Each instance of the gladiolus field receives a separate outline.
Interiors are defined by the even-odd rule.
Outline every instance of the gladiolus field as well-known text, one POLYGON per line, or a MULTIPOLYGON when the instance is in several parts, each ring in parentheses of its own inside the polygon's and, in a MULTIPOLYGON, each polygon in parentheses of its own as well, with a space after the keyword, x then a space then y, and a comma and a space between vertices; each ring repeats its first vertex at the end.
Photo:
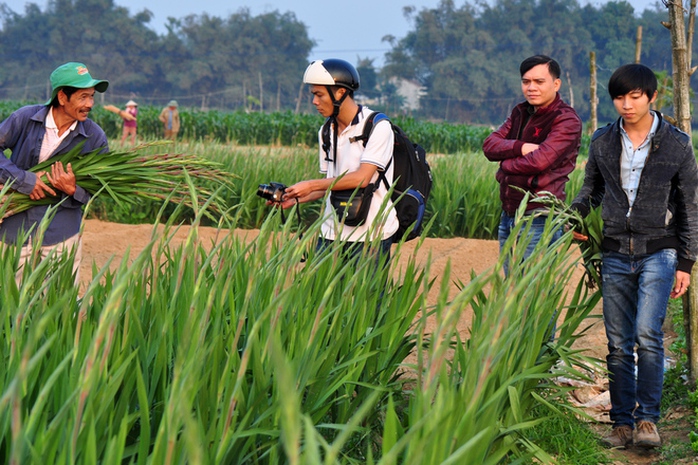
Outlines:
MULTIPOLYGON (((584 380, 593 361, 571 348, 600 294, 573 273, 584 259, 569 233, 548 247, 543 239, 532 259, 520 261, 527 240, 510 241, 511 272, 505 279, 501 262, 473 276, 452 276, 450 266, 433 274, 429 260, 416 259, 426 237, 494 238, 500 215, 494 168, 477 150, 429 153, 435 181, 429 205, 427 230, 408 248, 396 243, 388 266, 376 268, 372 260, 342 261, 340 246, 316 253, 319 205, 301 205, 299 214, 288 211, 285 220, 256 195, 258 185, 272 181, 290 184, 316 175, 318 153, 311 143, 292 146, 242 145, 229 141, 190 140, 172 145, 150 144, 136 149, 139 159, 182 160, 183 170, 170 193, 124 201, 100 186, 86 217, 121 223, 160 223, 147 246, 125 258, 93 268, 75 285, 69 253, 24 268, 20 287, 15 284, 19 248, 0 248, 0 358, 0 462, 11 464, 177 464, 479 464, 551 462, 551 453, 532 440, 528 433, 568 408, 564 388, 554 382, 558 377, 584 380), (184 157, 195 157, 220 178, 192 173, 184 157), (218 228, 216 240, 201 240, 197 232, 202 226, 218 228), (456 328, 465 311, 473 313, 467 335, 456 328), (184 241, 172 240, 182 224, 188 228, 184 241), (258 230, 250 239, 231 233, 243 229, 258 230), (459 287, 454 296, 448 289, 453 282, 459 287)), ((563 203, 546 225, 546 238, 571 220, 563 203)), ((568 188, 571 197, 581 183, 581 170, 576 170, 568 188)), ((124 157, 132 149, 113 145, 112 150, 124 157)), ((1 203, 0 218, 7 212, 11 202, 1 203)))

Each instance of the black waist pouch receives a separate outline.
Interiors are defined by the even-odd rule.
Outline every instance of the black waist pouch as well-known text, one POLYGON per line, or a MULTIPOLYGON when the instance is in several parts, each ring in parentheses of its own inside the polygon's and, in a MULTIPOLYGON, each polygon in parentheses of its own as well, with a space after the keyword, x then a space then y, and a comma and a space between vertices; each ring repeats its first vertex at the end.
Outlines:
POLYGON ((365 188, 359 189, 352 189, 332 191, 330 195, 330 201, 338 217, 339 221, 348 226, 358 226, 364 223, 367 217, 373 195, 377 186, 372 183, 365 188))

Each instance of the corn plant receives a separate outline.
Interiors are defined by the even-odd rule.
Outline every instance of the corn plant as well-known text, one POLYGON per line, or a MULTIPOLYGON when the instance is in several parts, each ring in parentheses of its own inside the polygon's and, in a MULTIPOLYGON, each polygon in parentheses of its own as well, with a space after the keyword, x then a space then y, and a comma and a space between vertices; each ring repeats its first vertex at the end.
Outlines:
MULTIPOLYGON (((255 112, 208 110, 180 107, 181 128, 178 136, 180 140, 231 143, 242 145, 262 145, 315 147, 317 143, 317 132, 324 119, 314 112, 309 114, 295 114, 291 112, 255 112)), ((414 141, 419 143, 430 153, 453 153, 474 151, 480 149, 484 138, 491 132, 491 128, 478 125, 425 122, 399 115, 388 115, 397 124, 401 126, 414 141)), ((152 141, 163 138, 163 125, 158 119, 162 107, 140 104, 138 116, 138 137, 142 140, 152 141)), ((89 117, 103 128, 108 137, 115 139, 121 138, 122 119, 99 105, 95 105, 89 117)), ((36 102, 16 102, 3 102, 0 106, 0 122, 21 106, 36 102)))

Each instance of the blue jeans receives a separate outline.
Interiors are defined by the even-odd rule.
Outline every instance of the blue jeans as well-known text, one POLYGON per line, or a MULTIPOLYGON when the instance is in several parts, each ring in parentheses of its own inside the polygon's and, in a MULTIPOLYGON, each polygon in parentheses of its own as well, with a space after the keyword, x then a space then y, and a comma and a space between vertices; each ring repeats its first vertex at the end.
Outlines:
POLYGON ((675 249, 665 249, 651 254, 634 256, 613 252, 604 252, 602 266, 603 313, 608 343, 607 363, 610 374, 609 388, 612 406, 610 417, 615 426, 626 425, 633 427, 636 421, 647 420, 655 423, 659 421, 664 369, 663 324, 678 261, 675 249), (634 349, 637 344, 637 380, 635 376, 634 349))
MULTIPOLYGON (((529 232, 531 239, 524 253, 524 259, 528 258, 532 253, 540 240, 544 230, 547 219, 547 215, 538 215, 533 218, 529 232)), ((505 212, 502 212, 498 231, 498 236, 501 254, 508 239, 515 225, 515 217, 509 215, 505 212)), ((551 244, 558 240, 562 237, 563 233, 562 229, 558 229, 553 234, 551 240, 551 244)), ((508 260, 506 260, 504 266, 504 272, 508 275, 508 260)))

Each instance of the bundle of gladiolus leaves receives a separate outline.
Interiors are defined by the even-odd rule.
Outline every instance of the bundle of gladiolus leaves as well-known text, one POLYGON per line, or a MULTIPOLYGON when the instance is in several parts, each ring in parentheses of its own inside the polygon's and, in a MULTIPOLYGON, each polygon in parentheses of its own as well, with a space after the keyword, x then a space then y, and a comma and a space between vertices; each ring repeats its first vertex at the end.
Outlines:
MULTIPOLYGON (((233 174, 221 170, 221 165, 215 162, 195 155, 167 153, 147 155, 136 149, 130 151, 101 153, 100 150, 81 154, 81 146, 77 146, 68 153, 52 157, 48 160, 31 168, 31 172, 50 171, 50 166, 59 161, 65 166, 70 163, 78 185, 93 195, 107 196, 122 206, 136 203, 138 199, 167 200, 174 203, 198 208, 208 204, 206 209, 219 214, 228 212, 228 207, 223 200, 216 192, 220 189, 232 189, 233 174)), ((60 202, 60 197, 49 197, 39 200, 31 200, 29 196, 12 190, 9 184, 10 189, 2 189, 6 193, 0 200, 0 212, 4 211, 3 217, 16 214, 38 205, 56 204, 60 202)), ((43 181, 50 185, 45 176, 43 181)))
POLYGON ((602 282, 601 270, 603 227, 600 208, 593 209, 584 219, 580 214, 550 192, 542 191, 530 197, 530 201, 547 206, 554 215, 558 215, 566 220, 569 227, 587 238, 582 241, 577 241, 582 257, 588 287, 592 289, 600 289, 602 282))

